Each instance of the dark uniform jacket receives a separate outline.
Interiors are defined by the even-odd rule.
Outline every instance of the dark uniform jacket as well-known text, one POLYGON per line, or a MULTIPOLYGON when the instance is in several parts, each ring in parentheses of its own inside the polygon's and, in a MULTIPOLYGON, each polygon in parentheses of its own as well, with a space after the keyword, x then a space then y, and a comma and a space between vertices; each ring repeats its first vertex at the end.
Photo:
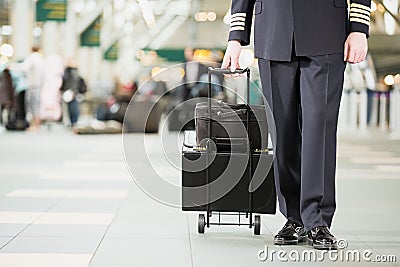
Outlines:
POLYGON ((255 57, 279 61, 290 61, 293 44, 297 56, 312 56, 339 53, 343 53, 345 40, 349 32, 362 32, 368 35, 370 20, 370 8, 371 0, 350 0, 350 12, 348 13, 347 0, 232 0, 231 13, 231 23, 229 40, 239 40, 242 45, 248 45, 250 41, 250 36, 253 14, 253 9, 255 16, 254 35, 255 57))

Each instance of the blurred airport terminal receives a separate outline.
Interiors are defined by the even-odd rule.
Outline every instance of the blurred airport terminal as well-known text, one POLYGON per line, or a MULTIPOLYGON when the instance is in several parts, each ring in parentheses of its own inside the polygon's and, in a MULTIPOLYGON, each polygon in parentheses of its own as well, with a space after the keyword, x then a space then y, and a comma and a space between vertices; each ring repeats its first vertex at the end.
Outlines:
MULTIPOLYGON (((40 267, 127 266, 228 266, 305 265, 311 262, 263 262, 258 259, 258 252, 266 247, 289 253, 292 248, 273 246, 272 239, 285 220, 281 214, 263 216, 260 236, 255 236, 245 227, 210 227, 203 236, 197 233, 197 213, 182 213, 179 206, 167 205, 142 186, 141 182, 151 178, 150 166, 170 183, 180 185, 181 174, 179 170, 183 130, 194 130, 194 106, 207 96, 207 68, 221 65, 226 47, 230 21, 230 0, 0 0, 0 267, 36 266, 40 267)), ((370 266, 400 266, 400 0, 372 0, 368 57, 363 63, 347 65, 340 112, 337 183, 338 206, 332 231, 339 238, 345 239, 350 250, 370 251, 375 260, 370 266)), ((231 78, 216 75, 212 77, 214 98, 231 103, 243 103, 246 82, 244 78, 231 78)), ((242 49, 239 66, 251 69, 250 103, 264 104, 257 64, 252 44, 242 49)), ((366 260, 354 261, 337 260, 331 264, 365 266, 366 260)), ((294 246, 299 251, 307 250, 308 246, 294 246)))

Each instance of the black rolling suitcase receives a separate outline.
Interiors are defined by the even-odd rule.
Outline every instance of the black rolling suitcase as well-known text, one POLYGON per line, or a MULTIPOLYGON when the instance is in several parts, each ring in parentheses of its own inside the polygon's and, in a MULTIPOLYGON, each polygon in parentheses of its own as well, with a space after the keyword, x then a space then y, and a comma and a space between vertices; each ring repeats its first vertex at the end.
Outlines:
MULTIPOLYGON (((267 140, 268 130, 266 116, 261 113, 259 107, 255 109, 247 105, 229 105, 222 103, 213 104, 210 96, 205 107, 203 103, 196 105, 196 131, 185 132, 185 138, 182 154, 182 211, 193 211, 206 212, 206 214, 200 214, 198 221, 198 233, 204 233, 205 227, 212 225, 244 225, 254 228, 254 234, 260 234, 261 220, 260 215, 255 215, 253 220, 253 213, 266 214, 276 214, 276 197, 273 167, 273 151, 268 149, 268 142, 262 142, 262 134, 267 140), (239 217, 238 223, 221 223, 221 215, 234 215, 239 217), (217 214, 217 223, 211 220, 212 214, 217 214), (241 215, 246 215, 246 221, 241 220, 241 215)), ((231 73, 230 70, 216 69, 209 68, 209 78, 212 73, 220 74, 231 73)), ((249 85, 250 73, 249 69, 235 71, 238 73, 246 73, 249 85)), ((247 90, 247 104, 249 99, 249 90, 247 90)), ((209 87, 209 97, 212 91, 209 87)))

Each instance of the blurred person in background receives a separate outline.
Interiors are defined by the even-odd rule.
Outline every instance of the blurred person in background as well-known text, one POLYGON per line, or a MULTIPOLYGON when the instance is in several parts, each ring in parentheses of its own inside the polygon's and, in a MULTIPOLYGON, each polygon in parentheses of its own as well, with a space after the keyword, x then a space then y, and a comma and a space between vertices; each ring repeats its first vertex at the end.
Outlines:
POLYGON ((194 49, 190 47, 186 47, 184 51, 184 55, 186 60, 184 64, 184 68, 185 74, 183 78, 183 91, 181 97, 183 101, 188 99, 190 95, 190 91, 197 85, 200 80, 201 76, 208 73, 207 67, 201 63, 195 60, 195 51, 194 49))
POLYGON ((68 110, 71 126, 74 127, 78 121, 80 114, 80 103, 82 100, 83 96, 81 96, 87 92, 87 87, 85 82, 83 78, 78 74, 78 70, 75 64, 69 62, 69 66, 65 69, 61 87, 62 97, 63 101, 67 103, 68 110))
POLYGON ((27 83, 27 88, 25 96, 26 98, 26 107, 27 111, 32 117, 28 130, 32 130, 34 131, 38 129, 40 125, 40 94, 43 83, 44 67, 45 65, 44 58, 38 47, 32 47, 32 53, 29 55, 27 57, 23 63, 23 70, 24 70, 27 83))
POLYGON ((25 96, 27 85, 25 75, 22 69, 22 63, 16 63, 11 65, 10 64, 10 69, 12 78, 12 82, 15 89, 14 96, 14 104, 12 108, 9 121, 6 126, 7 130, 25 130, 30 126, 26 118, 25 96))
POLYGON ((99 105, 96 112, 96 118, 101 121, 105 121, 112 120, 117 121, 123 124, 124 117, 129 105, 130 101, 135 93, 138 89, 138 85, 135 81, 131 81, 125 84, 122 84, 119 82, 116 83, 116 88, 112 94, 107 98, 106 102, 99 105))
POLYGON ((12 77, 10 71, 8 67, 7 67, 1 72, 0 81, 0 123, 2 124, 6 123, 3 121, 4 117, 4 111, 7 111, 7 121, 5 122, 9 123, 10 121, 11 109, 13 108, 14 104, 14 89, 12 81, 12 77))
MULTIPOLYGON (((197 84, 193 87, 189 93, 189 98, 203 97, 207 97, 208 95, 208 74, 204 74, 199 77, 199 80, 197 84)), ((221 99, 222 99, 223 88, 222 88, 221 84, 222 84, 218 76, 212 73, 211 78, 212 89, 212 93, 216 98, 221 99)))
POLYGON ((45 63, 43 84, 40 99, 41 103, 40 108, 40 116, 41 120, 46 121, 60 121, 62 113, 61 104, 60 88, 61 88, 63 82, 64 66, 63 62, 60 56, 56 55, 51 55, 46 58, 45 63))

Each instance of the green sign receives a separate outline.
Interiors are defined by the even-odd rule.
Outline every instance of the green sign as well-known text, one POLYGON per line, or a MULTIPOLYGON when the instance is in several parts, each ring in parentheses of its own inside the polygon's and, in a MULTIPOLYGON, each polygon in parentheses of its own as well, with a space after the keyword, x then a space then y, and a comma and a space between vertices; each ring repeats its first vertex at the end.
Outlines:
POLYGON ((184 49, 163 49, 153 50, 146 48, 143 50, 147 52, 150 51, 155 51, 159 57, 160 57, 166 60, 166 61, 175 62, 185 62, 184 49))
POLYGON ((40 22, 51 21, 66 21, 67 9, 67 0, 37 0, 36 5, 36 21, 40 22))
POLYGON ((102 18, 100 15, 96 20, 92 22, 86 30, 81 34, 80 38, 80 42, 81 46, 95 47, 99 47, 100 45, 100 34, 102 23, 102 18))
POLYGON ((116 42, 104 53, 104 59, 110 61, 114 61, 118 60, 118 55, 119 51, 118 47, 118 43, 116 42))
MULTIPOLYGON (((142 49, 146 52, 153 51, 157 53, 158 57, 162 58, 167 61, 172 62, 185 62, 184 48, 180 49, 179 48, 175 49, 171 48, 171 49, 166 48, 164 49, 160 49, 154 50, 147 48, 142 49)), ((212 49, 214 50, 208 49, 196 49, 195 48, 196 52, 200 52, 205 51, 208 57, 212 53, 218 53, 218 52, 222 54, 221 58, 222 60, 224 49, 212 49)), ((206 57, 206 58, 202 60, 206 61, 210 60, 206 57)))

